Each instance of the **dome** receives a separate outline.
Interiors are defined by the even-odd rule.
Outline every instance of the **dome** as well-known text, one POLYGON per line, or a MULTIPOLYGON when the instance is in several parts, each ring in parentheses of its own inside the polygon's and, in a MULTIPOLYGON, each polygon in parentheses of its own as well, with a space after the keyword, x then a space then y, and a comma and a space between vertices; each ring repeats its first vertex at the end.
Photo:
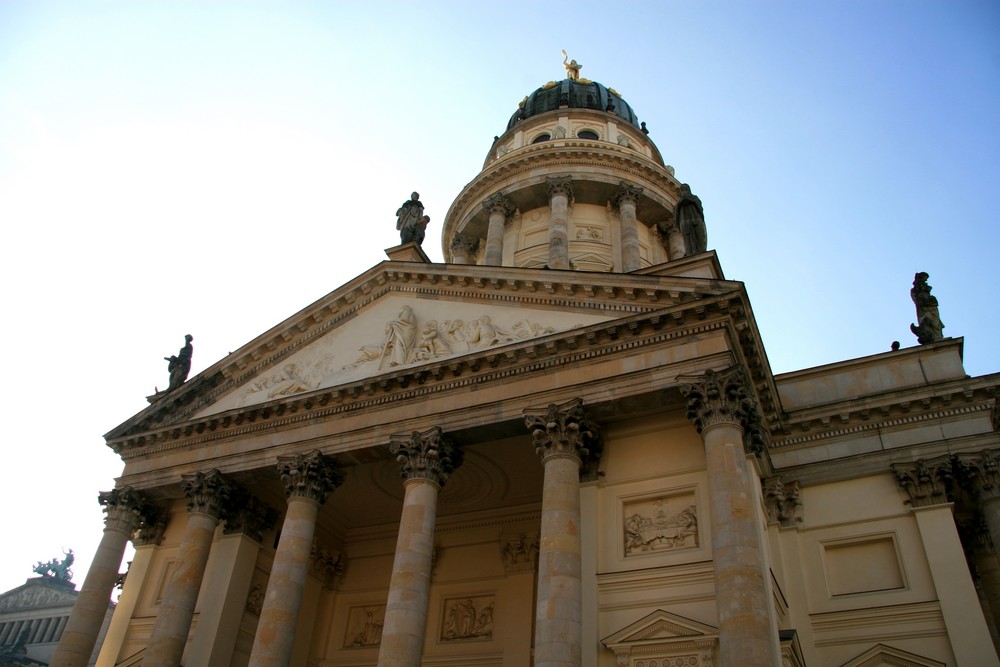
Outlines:
POLYGON ((507 130, 513 128, 518 122, 542 113, 562 108, 599 110, 615 114, 635 127, 639 127, 639 122, 632 108, 621 97, 617 92, 599 83, 585 79, 567 79, 557 82, 550 82, 540 87, 525 98, 508 122, 507 130))

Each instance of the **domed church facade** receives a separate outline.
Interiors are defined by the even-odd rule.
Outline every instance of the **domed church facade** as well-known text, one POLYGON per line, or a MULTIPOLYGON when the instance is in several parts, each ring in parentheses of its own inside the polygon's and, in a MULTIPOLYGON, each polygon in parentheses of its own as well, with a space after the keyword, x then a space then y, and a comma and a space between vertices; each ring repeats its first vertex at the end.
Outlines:
POLYGON ((125 464, 114 488, 99 495, 107 514, 104 537, 51 665, 86 665, 129 539, 136 548, 97 666, 535 667, 808 667, 996 665, 1000 572, 992 544, 1000 544, 1000 458, 996 398, 1000 375, 968 377, 962 366, 963 339, 944 337, 925 273, 914 282, 919 345, 780 375, 772 374, 744 284, 726 277, 711 246, 702 203, 665 162, 636 113, 614 89, 581 77, 574 60, 562 81, 548 83, 526 96, 488 150, 482 170, 457 196, 443 222, 444 263, 432 263, 420 247, 425 222, 417 193, 398 212, 403 242, 382 261, 195 376, 151 397, 150 405, 105 436, 125 464))

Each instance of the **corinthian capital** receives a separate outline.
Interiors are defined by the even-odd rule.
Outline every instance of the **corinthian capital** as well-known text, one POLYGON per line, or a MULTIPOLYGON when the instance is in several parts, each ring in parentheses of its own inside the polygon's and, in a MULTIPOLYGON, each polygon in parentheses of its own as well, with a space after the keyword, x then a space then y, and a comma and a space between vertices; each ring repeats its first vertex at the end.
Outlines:
POLYGON ((300 497, 309 499, 321 504, 325 502, 327 495, 343 482, 343 476, 329 457, 324 456, 318 449, 306 454, 296 454, 279 456, 277 466, 281 478, 285 485, 285 493, 288 498, 300 497))
POLYGON ((683 383, 680 388, 688 403, 687 415, 700 433, 711 426, 722 423, 737 425, 745 430, 755 422, 755 405, 748 392, 745 377, 741 367, 732 367, 720 372, 710 370, 698 378, 688 378, 691 382, 683 383))
POLYGON ((105 524, 108 529, 115 530, 130 535, 138 528, 143 518, 143 514, 147 505, 146 500, 141 494, 128 485, 108 492, 99 492, 98 501, 103 507, 105 514, 105 524))
POLYGON ((231 496, 237 488, 215 468, 206 473, 200 472, 183 476, 181 485, 188 499, 187 508, 190 512, 195 512, 207 514, 217 518, 221 518, 231 496))
POLYGON ((985 450, 976 454, 960 454, 956 456, 957 480, 963 488, 972 493, 980 502, 1000 499, 1000 450, 985 450))
POLYGON ((630 202, 633 206, 638 207, 639 198, 643 191, 643 188, 632 185, 624 181, 621 181, 612 201, 613 205, 616 210, 620 211, 623 203, 630 202))
POLYGON ((562 176, 560 177, 548 177, 546 180, 547 189, 549 198, 561 195, 566 197, 568 201, 573 202, 572 176, 562 176))
POLYGON ((497 192, 486 199, 483 203, 484 210, 489 214, 497 212, 502 213, 506 218, 512 214, 515 208, 506 195, 501 192, 497 192))
POLYGON ((574 399, 561 405, 551 404, 543 411, 524 411, 525 424, 532 432, 534 445, 543 462, 552 456, 567 456, 578 458, 581 462, 600 457, 602 444, 599 427, 586 416, 582 399, 574 399))
POLYGON ((245 492, 240 494, 230 506, 225 518, 224 534, 243 534, 255 541, 262 543, 264 533, 273 527, 279 515, 279 512, 255 496, 245 492))
POLYGON ((397 460, 401 465, 401 476, 404 480, 419 479, 427 480, 443 486, 452 472, 461 465, 463 456, 462 450, 445 437, 440 427, 435 427, 422 433, 414 432, 410 435, 391 435, 390 452, 397 455, 397 460))
POLYGON ((896 463, 889 465, 900 488, 907 493, 909 504, 914 507, 925 507, 949 502, 948 487, 953 478, 953 460, 951 456, 946 455, 927 460, 920 460, 910 463, 896 463))

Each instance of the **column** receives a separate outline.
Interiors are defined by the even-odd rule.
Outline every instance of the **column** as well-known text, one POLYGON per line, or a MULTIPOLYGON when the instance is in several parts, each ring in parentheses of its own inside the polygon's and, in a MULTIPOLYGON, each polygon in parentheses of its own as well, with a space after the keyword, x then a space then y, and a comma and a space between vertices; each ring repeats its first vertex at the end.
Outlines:
POLYGON ((955 457, 956 476, 961 486, 973 495, 986 526, 990 539, 994 545, 1000 545, 1000 450, 985 450, 976 454, 960 454, 955 457))
POLYGON ((584 461, 600 457, 600 436, 596 425, 586 418, 580 398, 560 405, 550 404, 545 411, 525 412, 526 425, 532 432, 534 444, 544 467, 538 570, 534 667, 580 667, 582 658, 582 575, 580 470, 584 461))
POLYGON ((900 487, 907 495, 907 500, 917 524, 950 644, 958 665, 998 665, 997 658, 984 614, 971 611, 981 609, 969 569, 959 566, 965 559, 953 514, 953 504, 949 499, 948 487, 955 473, 954 456, 944 455, 929 460, 892 464, 891 469, 900 487))
POLYGON ((248 494, 240 494, 233 501, 235 512, 226 518, 224 534, 213 547, 204 578, 204 586, 207 590, 202 593, 198 622, 183 660, 184 667, 208 667, 230 663, 236 644, 261 544, 264 542, 264 534, 272 529, 278 517, 278 512, 256 497, 248 494))
POLYGON ((568 229, 569 205, 573 201, 572 180, 570 176, 547 178, 547 186, 550 203, 549 241, 548 266, 553 269, 570 269, 568 253, 568 229))
POLYGON ((770 590, 770 581, 756 508, 755 498, 760 481, 749 465, 743 443, 744 429, 749 427, 756 412, 741 368, 731 368, 718 373, 710 370, 680 387, 688 402, 688 415, 700 433, 705 447, 709 498, 716 600, 719 614, 719 655, 721 667, 768 667, 781 664, 779 643, 770 590))
POLYGON ((661 232, 666 238, 666 246, 669 260, 682 259, 685 255, 685 242, 675 219, 671 218, 666 223, 662 223, 661 232))
POLYGON ((642 188, 634 186, 622 181, 612 203, 619 213, 621 225, 622 263, 622 272, 628 272, 635 271, 641 268, 640 252, 638 235, 637 208, 639 197, 642 192, 642 188))
POLYGON ((514 207, 505 195, 501 192, 497 192, 484 202, 483 206, 489 217, 484 264, 492 266, 498 266, 502 264, 504 228, 507 218, 513 213, 514 207))
POLYGON ((143 667, 178 667, 187 641, 196 603, 216 528, 235 488, 219 471, 214 469, 208 472, 182 476, 182 487, 188 499, 187 506, 189 513, 186 529, 179 548, 174 570, 167 583, 143 661, 143 667))
POLYGON ((458 264, 475 264, 475 257, 478 252, 480 240, 478 237, 460 233, 456 233, 453 237, 450 245, 452 253, 452 262, 458 264))
POLYGON ((392 436, 390 450, 401 464, 401 470, 405 492, 377 667, 420 667, 427 618, 438 492, 452 471, 461 464, 462 452, 447 439, 439 427, 421 433, 415 432, 408 436, 392 436))
POLYGON ((343 477, 331 460, 317 450, 306 454, 278 456, 278 468, 287 495, 287 509, 273 563, 249 663, 250 667, 265 667, 286 666, 290 661, 304 586, 310 563, 310 556, 318 511, 330 492, 342 483, 343 477))
POLYGON ((89 662, 108 609, 111 595, 119 576, 119 571, 127 542, 140 523, 145 505, 144 497, 128 486, 99 494, 99 503, 104 506, 105 518, 105 527, 103 536, 50 664, 57 667, 85 667, 89 662))

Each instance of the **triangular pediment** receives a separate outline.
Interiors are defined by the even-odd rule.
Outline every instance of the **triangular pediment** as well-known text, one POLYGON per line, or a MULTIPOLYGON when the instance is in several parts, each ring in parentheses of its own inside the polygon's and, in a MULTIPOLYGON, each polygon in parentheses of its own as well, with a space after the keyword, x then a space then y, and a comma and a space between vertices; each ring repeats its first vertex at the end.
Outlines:
POLYGON ((111 441, 192 419, 207 417, 372 379, 447 363, 453 359, 494 356, 511 347, 672 308, 701 309, 710 300, 742 292, 742 284, 711 277, 624 274, 391 261, 377 265, 260 336, 156 402, 105 436, 111 441))
POLYGON ((47 607, 53 607, 72 606, 76 601, 78 594, 71 585, 49 583, 39 578, 30 580, 25 584, 0 595, 0 612, 5 612, 23 609, 33 609, 47 607))
POLYGON ((717 628, 662 610, 656 610, 607 637, 602 642, 607 648, 619 652, 630 647, 692 641, 696 639, 713 640, 717 637, 718 632, 717 628))
POLYGON ((878 667, 882 665, 896 667, 944 667, 946 663, 935 660, 883 644, 878 644, 849 661, 844 663, 842 667, 878 667))

